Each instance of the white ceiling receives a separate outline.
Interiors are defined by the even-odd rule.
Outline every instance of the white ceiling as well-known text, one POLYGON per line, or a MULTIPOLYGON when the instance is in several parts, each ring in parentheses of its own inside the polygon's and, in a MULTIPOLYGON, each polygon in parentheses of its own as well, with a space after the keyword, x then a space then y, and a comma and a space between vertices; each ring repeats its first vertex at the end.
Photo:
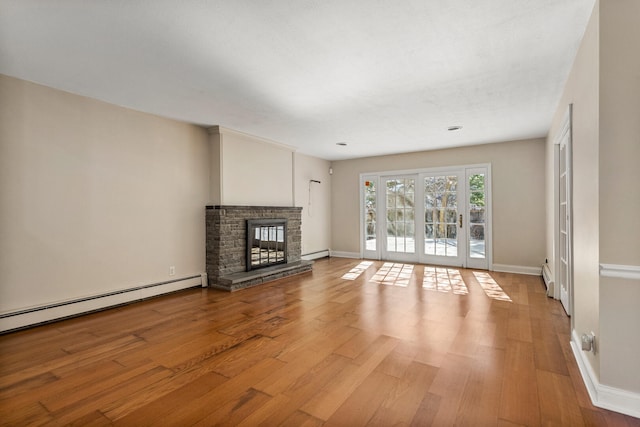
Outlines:
POLYGON ((595 0, 121 0, 0 0, 0 73, 139 110, 202 125, 219 125, 297 147, 299 152, 331 160, 545 136, 592 9, 595 0), (462 125, 463 130, 447 132, 451 125, 462 125), (348 142, 346 147, 337 146, 336 142, 348 142))

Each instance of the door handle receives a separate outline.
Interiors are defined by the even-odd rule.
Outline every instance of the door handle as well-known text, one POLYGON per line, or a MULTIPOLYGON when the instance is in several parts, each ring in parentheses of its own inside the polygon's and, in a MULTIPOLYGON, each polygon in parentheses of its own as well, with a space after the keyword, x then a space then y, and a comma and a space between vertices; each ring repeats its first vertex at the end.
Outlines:
POLYGON ((463 226, 463 216, 461 213, 459 216, 459 227, 462 228, 463 226))

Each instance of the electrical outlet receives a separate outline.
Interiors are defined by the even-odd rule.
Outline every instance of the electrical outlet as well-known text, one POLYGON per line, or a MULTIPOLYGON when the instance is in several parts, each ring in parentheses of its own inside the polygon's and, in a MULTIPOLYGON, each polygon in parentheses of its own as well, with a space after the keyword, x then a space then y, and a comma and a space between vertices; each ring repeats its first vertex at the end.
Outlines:
POLYGON ((175 266, 170 266, 169 269, 169 274, 170 276, 174 276, 175 274, 175 266))

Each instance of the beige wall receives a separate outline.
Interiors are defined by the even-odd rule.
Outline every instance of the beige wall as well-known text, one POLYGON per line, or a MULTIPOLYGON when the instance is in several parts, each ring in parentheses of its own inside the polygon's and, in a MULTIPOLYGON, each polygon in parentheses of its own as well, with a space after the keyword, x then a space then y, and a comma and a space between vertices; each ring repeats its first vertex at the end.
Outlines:
MULTIPOLYGON (((554 118, 547 142, 547 180, 548 186, 547 199, 547 243, 547 255, 554 273, 555 269, 553 254, 554 231, 553 224, 554 213, 553 194, 553 146, 561 127, 564 116, 569 104, 573 104, 572 132, 573 166, 573 244, 574 281, 573 304, 574 315, 572 319, 573 327, 580 332, 595 332, 599 337, 599 299, 598 295, 599 277, 599 237, 598 233, 599 215, 598 211, 599 197, 598 168, 599 94, 598 80, 599 72, 599 13, 596 7, 587 27, 554 118)), ((599 354, 584 353, 590 359, 595 372, 599 371, 599 354)))
MULTIPOLYGON (((600 1, 600 84, 599 209, 600 263, 640 266, 640 145, 640 55, 637 50, 640 37, 640 2, 636 0, 600 1)), ((601 365, 600 370, 601 382, 615 387, 640 393, 640 332, 640 280, 600 277, 600 287, 601 365)))
POLYGON ((600 382, 605 385, 632 392, 640 393, 640 371, 638 367, 640 355, 640 338, 638 330, 640 323, 640 280, 635 280, 607 277, 602 277, 600 288, 600 314, 601 312, 599 345, 600 357, 600 382))
POLYGON ((168 280, 169 266, 176 266, 175 279, 204 272, 205 249, 204 207, 209 197, 209 152, 206 131, 198 127, 129 110, 5 76, 0 76, 0 311, 9 311, 168 280))
POLYGON ((487 163, 492 164, 493 230, 493 263, 498 264, 539 268, 544 260, 545 246, 544 235, 545 231, 544 178, 545 145, 543 139, 499 143, 477 146, 339 161, 333 162, 332 199, 332 251, 360 253, 359 230, 359 173, 376 172, 487 163))
POLYGON ((295 205, 302 208, 302 255, 330 249, 331 227, 331 176, 329 172, 330 162, 325 160, 296 153, 295 158, 295 205), (309 180, 320 180, 320 184, 314 183, 310 185, 309 180))
MULTIPOLYGON (((293 206, 293 148, 285 146, 243 133, 223 128, 215 127, 209 130, 212 138, 212 149, 216 150, 216 138, 219 138, 220 182, 220 204, 225 205, 282 206, 293 206)), ((212 173, 216 170, 215 163, 212 167, 212 173)), ((214 177, 210 182, 215 183, 214 177)), ((215 161, 214 154, 211 159, 215 161)), ((214 190, 211 196, 215 196, 214 190)))
POLYGON ((199 127, 134 111, 5 76, 0 75, 0 265, 0 312, 7 312, 199 274, 204 271, 205 246, 204 206, 208 204, 291 206, 303 206, 303 254, 329 249, 330 245, 330 181, 328 161, 294 153, 291 148, 224 128, 221 136, 199 127), (309 179, 323 181, 312 186, 312 203, 309 207, 309 179), (169 276, 169 266, 176 266, 176 276, 169 276))
POLYGON ((640 40, 640 2, 635 0, 602 1, 600 11, 601 30, 600 35, 600 160, 599 168, 600 196, 600 262, 605 263, 640 265, 640 176, 640 57, 638 44, 640 40))
MULTIPOLYGON (((640 393, 640 371, 637 366, 640 355, 640 335, 637 331, 640 320, 640 280, 599 276, 600 264, 610 264, 640 266, 640 223, 636 219, 640 206, 638 183, 640 179, 640 120, 640 57, 637 53, 637 42, 640 38, 640 3, 635 0, 597 1, 559 105, 547 142, 547 224, 553 223, 553 143, 567 105, 573 103, 573 130, 574 278, 572 326, 577 335, 594 331, 597 337, 598 353, 581 352, 597 378, 592 378, 597 384, 635 393, 640 393)), ((547 226, 547 254, 551 256, 553 245, 553 226, 547 226)))
POLYGON ((209 141, 211 153, 210 181, 211 185, 210 203, 222 205, 285 206, 302 206, 302 255, 330 249, 331 176, 328 174, 330 163, 325 160, 296 153, 293 148, 279 143, 219 126, 215 126, 209 129, 209 141), (322 184, 313 184, 311 188, 311 206, 309 202, 309 183, 311 179, 319 180, 322 184))

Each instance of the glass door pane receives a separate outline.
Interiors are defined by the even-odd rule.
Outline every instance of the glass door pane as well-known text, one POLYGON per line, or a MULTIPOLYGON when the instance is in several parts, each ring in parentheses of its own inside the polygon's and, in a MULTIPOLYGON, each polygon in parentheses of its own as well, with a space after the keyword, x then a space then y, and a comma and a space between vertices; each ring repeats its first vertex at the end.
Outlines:
POLYGON ((396 178, 386 178, 384 182, 386 195, 385 201, 386 237, 386 253, 392 253, 415 254, 415 178, 403 177, 396 178))
POLYGON ((421 175, 422 195, 422 206, 421 218, 425 221, 420 225, 423 233, 421 240, 422 246, 420 258, 423 263, 456 266, 464 266, 465 258, 465 231, 460 222, 465 210, 465 175, 463 171, 453 169, 437 173, 425 173, 421 175))
POLYGON ((365 214, 364 222, 365 226, 364 230, 365 244, 365 251, 377 251, 377 230, 376 223, 377 201, 376 182, 373 180, 365 180, 364 199, 364 216, 365 214))
POLYGON ((443 175, 441 176, 428 176, 424 178, 424 206, 425 210, 424 251, 425 255, 431 255, 449 257, 458 257, 458 232, 457 228, 458 206, 458 175, 443 175))
POLYGON ((490 231, 489 192, 489 171, 487 167, 466 168, 466 213, 467 219, 464 225, 467 237, 466 248, 467 255, 466 264, 468 268, 489 269, 489 243, 490 231))
POLYGON ((485 258, 486 248, 485 242, 486 214, 485 173, 472 173, 469 177, 469 219, 468 223, 469 245, 469 256, 472 258, 485 258))

